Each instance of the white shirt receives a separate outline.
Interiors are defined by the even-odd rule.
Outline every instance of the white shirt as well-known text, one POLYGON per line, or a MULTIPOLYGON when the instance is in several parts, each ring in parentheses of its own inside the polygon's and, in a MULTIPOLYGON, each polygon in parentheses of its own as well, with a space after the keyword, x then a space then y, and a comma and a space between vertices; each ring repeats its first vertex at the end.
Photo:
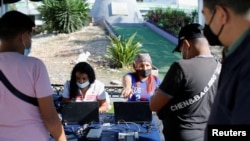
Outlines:
MULTIPOLYGON (((106 94, 104 86, 104 84, 98 80, 95 80, 94 83, 92 83, 86 93, 84 99, 83 97, 80 88, 79 90, 79 94, 74 101, 78 102, 85 101, 90 101, 105 100, 106 98, 106 94)), ((70 81, 66 81, 68 82, 65 82, 64 86, 64 90, 62 94, 63 97, 65 98, 69 98, 70 96, 69 88, 70 86, 70 81)))

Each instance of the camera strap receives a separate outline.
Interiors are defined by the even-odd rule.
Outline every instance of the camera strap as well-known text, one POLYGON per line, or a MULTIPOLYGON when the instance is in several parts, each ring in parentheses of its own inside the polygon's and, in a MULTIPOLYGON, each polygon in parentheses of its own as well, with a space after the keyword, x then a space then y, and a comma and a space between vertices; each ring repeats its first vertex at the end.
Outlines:
POLYGON ((20 99, 26 102, 35 106, 38 106, 38 103, 37 98, 31 97, 24 94, 15 88, 9 81, 5 76, 1 70, 0 71, 0 79, 8 90, 14 95, 20 99))
POLYGON ((217 66, 213 74, 208 83, 200 93, 193 96, 188 99, 181 101, 177 103, 171 105, 170 108, 171 111, 177 111, 182 109, 190 105, 191 105, 196 102, 203 98, 209 90, 210 88, 218 78, 221 70, 221 63, 219 62, 218 61, 217 66), (182 103, 187 103, 184 107, 184 105, 178 108, 175 107, 179 107, 177 106, 181 104, 182 103))

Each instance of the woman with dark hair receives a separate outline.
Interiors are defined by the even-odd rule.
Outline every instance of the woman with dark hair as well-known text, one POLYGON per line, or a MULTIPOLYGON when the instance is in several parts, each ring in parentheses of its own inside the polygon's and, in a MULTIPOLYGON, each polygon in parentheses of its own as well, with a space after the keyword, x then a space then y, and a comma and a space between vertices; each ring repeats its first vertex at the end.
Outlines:
POLYGON ((98 101, 99 103, 99 112, 101 113, 106 112, 109 108, 108 97, 105 91, 104 84, 98 80, 96 80, 96 78, 95 73, 93 69, 88 63, 84 62, 79 62, 81 63, 76 64, 72 71, 71 75, 71 79, 64 84, 64 90, 62 96, 63 96, 62 101, 63 102, 68 102, 73 101, 77 102, 88 101, 98 101))
POLYGON ((122 95, 130 101, 149 101, 150 98, 153 94, 155 90, 160 84, 161 82, 159 78, 152 73, 153 66, 152 63, 150 55, 147 53, 141 53, 136 56, 133 65, 135 72, 131 72, 124 75, 123 80, 123 86, 124 88, 122 92, 122 95))

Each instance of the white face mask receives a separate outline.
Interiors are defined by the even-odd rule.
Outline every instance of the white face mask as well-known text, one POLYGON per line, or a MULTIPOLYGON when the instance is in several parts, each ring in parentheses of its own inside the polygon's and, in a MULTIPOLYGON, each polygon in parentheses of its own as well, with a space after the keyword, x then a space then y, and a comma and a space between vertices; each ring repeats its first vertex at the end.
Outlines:
POLYGON ((183 58, 184 59, 188 59, 188 52, 187 48, 184 54, 184 46, 182 46, 181 49, 181 54, 183 58))
POLYGON ((181 55, 183 59, 185 59, 184 52, 183 48, 184 48, 182 45, 181 50, 181 55))
POLYGON ((82 89, 85 88, 90 84, 89 81, 87 81, 83 83, 76 82, 77 86, 82 89))
MULTIPOLYGON (((28 56, 31 51, 31 43, 30 41, 30 46, 27 46, 26 48, 26 45, 24 41, 23 36, 22 37, 22 41, 24 48, 25 46, 24 53, 25 54, 23 55, 28 56)), ((31 39, 30 40, 31 42, 31 39)))
POLYGON ((24 53, 25 56, 28 56, 31 51, 31 47, 29 48, 25 48, 24 53))

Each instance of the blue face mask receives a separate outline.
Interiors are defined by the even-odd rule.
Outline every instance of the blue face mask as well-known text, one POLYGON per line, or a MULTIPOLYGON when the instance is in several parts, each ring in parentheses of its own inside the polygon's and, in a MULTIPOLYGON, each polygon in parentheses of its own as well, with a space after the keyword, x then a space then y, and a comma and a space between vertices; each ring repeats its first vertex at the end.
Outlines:
POLYGON ((83 83, 76 82, 77 86, 82 89, 85 88, 90 84, 89 81, 87 81, 83 83))
POLYGON ((29 48, 25 48, 24 53, 25 56, 28 56, 31 51, 31 47, 29 48))
POLYGON ((24 47, 25 47, 24 51, 24 55, 27 56, 28 56, 31 51, 31 45, 32 41, 31 43, 31 37, 29 37, 30 39, 30 46, 26 47, 26 45, 24 41, 23 36, 22 37, 22 42, 24 47))

